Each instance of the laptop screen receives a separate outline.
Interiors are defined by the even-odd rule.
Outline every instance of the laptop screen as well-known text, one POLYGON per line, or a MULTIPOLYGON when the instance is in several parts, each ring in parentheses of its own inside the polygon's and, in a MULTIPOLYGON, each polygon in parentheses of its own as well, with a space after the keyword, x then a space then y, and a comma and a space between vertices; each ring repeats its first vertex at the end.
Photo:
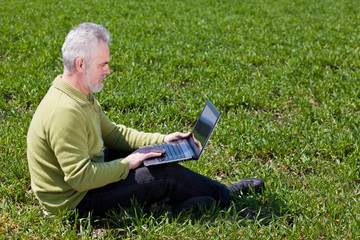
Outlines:
POLYGON ((214 128, 218 120, 219 120, 220 114, 216 109, 211 103, 212 102, 208 101, 207 102, 199 118, 198 119, 192 132, 192 138, 198 150, 198 152, 196 151, 198 156, 196 157, 199 157, 208 140, 209 139, 214 128))

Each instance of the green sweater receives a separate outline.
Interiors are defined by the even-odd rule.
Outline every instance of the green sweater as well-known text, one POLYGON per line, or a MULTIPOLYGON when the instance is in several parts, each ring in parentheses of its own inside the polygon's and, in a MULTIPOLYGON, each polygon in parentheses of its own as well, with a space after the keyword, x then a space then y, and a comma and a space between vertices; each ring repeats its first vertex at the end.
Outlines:
POLYGON ((54 81, 48 92, 36 110, 29 128, 27 138, 27 155, 31 179, 31 187, 37 197, 45 208, 52 213, 56 213, 60 210, 75 208, 86 194, 88 190, 104 186, 110 183, 116 182, 126 178, 129 172, 129 165, 128 161, 121 159, 109 162, 104 162, 104 155, 102 150, 104 146, 123 151, 133 151, 141 146, 159 143, 163 141, 165 135, 145 133, 120 125, 116 125, 105 116, 99 104, 91 93, 87 96, 63 80, 58 76, 54 81))

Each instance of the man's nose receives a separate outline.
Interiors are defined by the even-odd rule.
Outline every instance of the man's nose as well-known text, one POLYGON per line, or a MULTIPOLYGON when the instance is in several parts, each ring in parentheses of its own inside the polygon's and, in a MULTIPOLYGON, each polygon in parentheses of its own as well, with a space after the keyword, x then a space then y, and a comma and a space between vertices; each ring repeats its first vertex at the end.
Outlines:
POLYGON ((111 73, 111 70, 109 66, 107 65, 104 70, 104 74, 106 74, 107 75, 111 73))

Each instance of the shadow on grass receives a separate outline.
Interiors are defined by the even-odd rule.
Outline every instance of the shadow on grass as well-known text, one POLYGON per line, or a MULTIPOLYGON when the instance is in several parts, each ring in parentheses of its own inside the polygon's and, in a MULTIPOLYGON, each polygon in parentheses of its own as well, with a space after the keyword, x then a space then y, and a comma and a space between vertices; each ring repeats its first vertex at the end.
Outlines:
POLYGON ((252 195, 245 197, 239 197, 237 196, 233 198, 233 205, 236 213, 243 217, 245 217, 255 221, 262 225, 268 225, 272 221, 277 218, 283 217, 291 213, 291 209, 289 209, 285 201, 280 198, 277 194, 255 194, 257 195, 252 195))
POLYGON ((214 203, 209 209, 202 208, 198 211, 186 210, 176 213, 170 211, 165 207, 155 209, 157 210, 152 209, 147 206, 141 205, 134 201, 131 208, 121 208, 116 211, 109 211, 105 217, 95 217, 90 215, 85 219, 80 219, 73 213, 73 220, 80 230, 83 224, 91 225, 92 235, 107 235, 109 231, 122 235, 145 226, 149 229, 166 224, 181 224, 205 225, 212 224, 216 225, 219 222, 231 222, 236 221, 239 225, 246 226, 255 222, 259 225, 266 226, 279 218, 290 218, 286 221, 291 224, 290 210, 284 201, 275 194, 257 194, 244 197, 233 196, 231 205, 227 208, 223 209, 218 208, 214 203))

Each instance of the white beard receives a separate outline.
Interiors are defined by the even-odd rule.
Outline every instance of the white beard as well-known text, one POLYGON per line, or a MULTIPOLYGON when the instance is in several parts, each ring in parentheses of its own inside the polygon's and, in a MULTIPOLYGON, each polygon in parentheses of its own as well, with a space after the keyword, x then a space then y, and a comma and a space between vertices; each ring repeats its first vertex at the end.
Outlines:
POLYGON ((104 84, 100 83, 95 85, 90 85, 89 88, 92 93, 97 93, 101 91, 102 91, 103 87, 103 85, 104 84))
MULTIPOLYGON (((87 70, 86 74, 86 78, 88 87, 90 91, 90 92, 94 93, 98 93, 98 92, 102 91, 103 87, 103 84, 101 82, 97 84, 93 85, 90 82, 89 70, 88 72, 87 70)), ((103 79, 103 76, 102 77, 103 79)))

